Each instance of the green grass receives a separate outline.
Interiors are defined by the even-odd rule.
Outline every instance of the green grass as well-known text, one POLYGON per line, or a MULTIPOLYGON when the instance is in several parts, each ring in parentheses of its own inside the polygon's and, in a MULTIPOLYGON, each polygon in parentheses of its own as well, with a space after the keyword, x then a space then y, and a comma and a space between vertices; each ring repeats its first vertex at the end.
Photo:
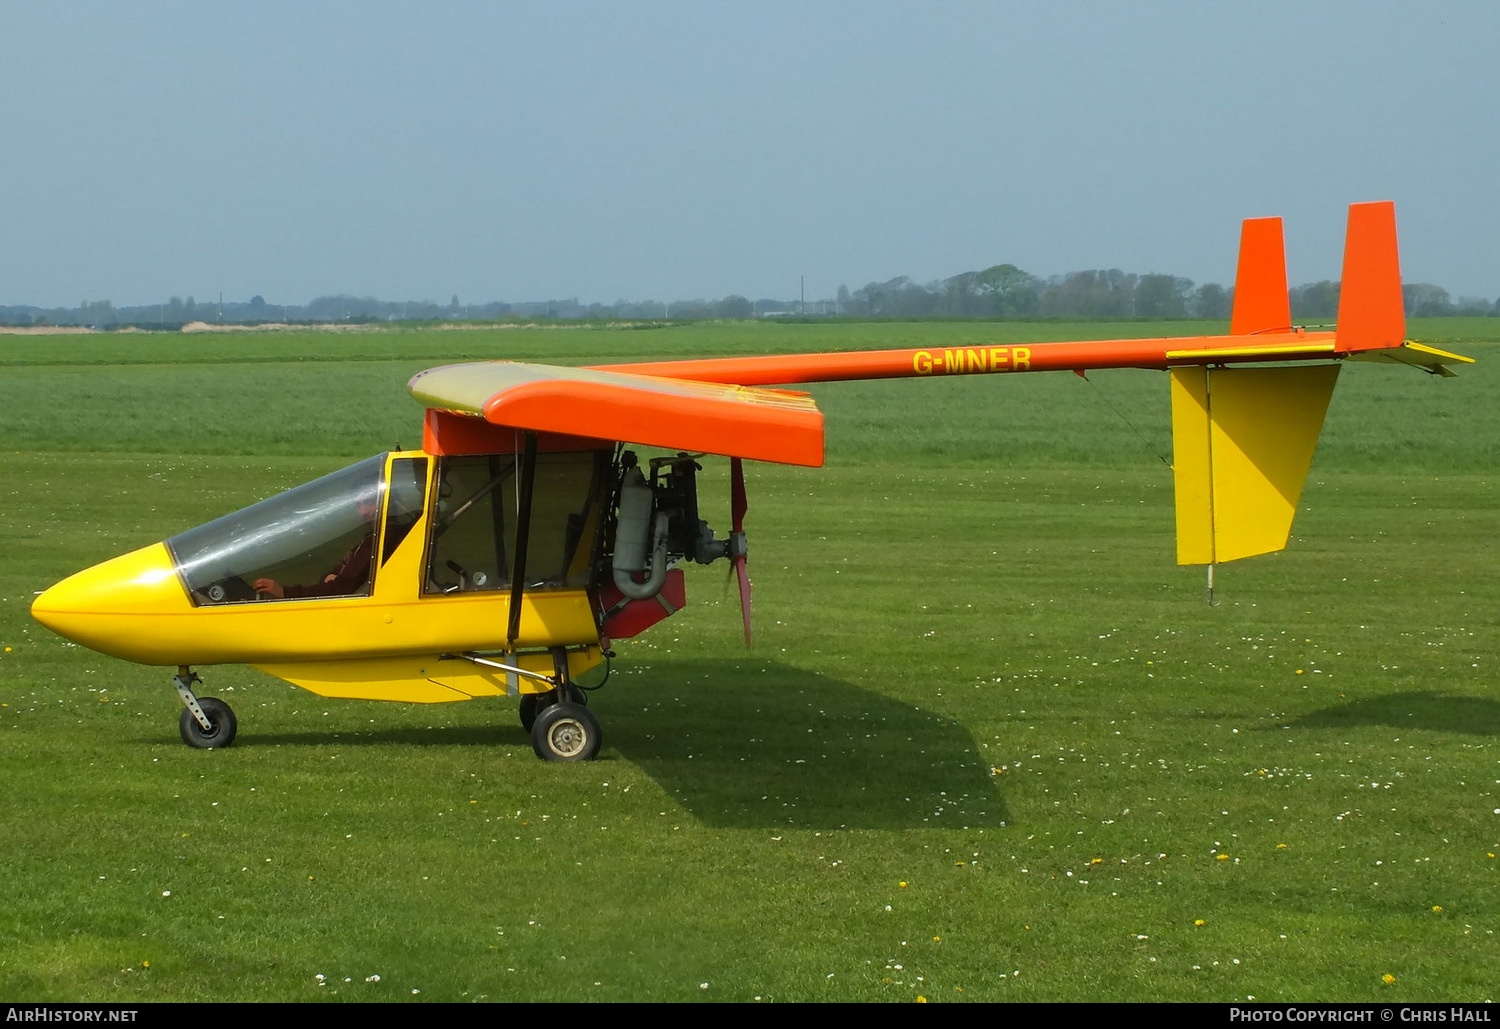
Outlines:
MULTIPOLYGON (((0 835, 8 902, 0 906, 0 1000, 1089 1000, 1481 1000, 1492 997, 1500 914, 1500 694, 1496 323, 1456 321, 1413 325, 1412 336, 1482 358, 1452 382, 1373 364, 1345 368, 1288 551, 1219 568, 1216 607, 1207 605, 1202 571, 1174 566, 1165 377, 1145 372, 860 383, 814 387, 828 420, 828 468, 749 467, 757 646, 746 653, 722 567, 689 570, 689 608, 621 649, 612 682, 593 701, 607 734, 601 761, 582 767, 537 762, 508 702, 421 706, 326 701, 239 666, 204 669, 210 692, 234 703, 242 731, 233 749, 206 753, 181 746, 167 670, 130 665, 70 646, 29 620, 30 596, 78 567, 153 541, 397 442, 416 443, 421 411, 401 390, 412 371, 467 356, 582 363, 700 354, 1147 334, 1160 326, 927 324, 675 326, 668 328, 0 338, 4 378, 0 604, 0 835)), ((720 461, 704 473, 705 515, 725 521, 728 482, 720 461)))

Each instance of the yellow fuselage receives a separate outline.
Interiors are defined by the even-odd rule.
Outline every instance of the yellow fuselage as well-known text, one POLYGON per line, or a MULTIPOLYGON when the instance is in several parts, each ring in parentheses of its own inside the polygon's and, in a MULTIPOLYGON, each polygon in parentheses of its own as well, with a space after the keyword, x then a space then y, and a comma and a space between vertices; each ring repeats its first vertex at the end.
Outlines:
POLYGON ((32 614, 47 627, 82 645, 112 656, 150 665, 181 666, 248 663, 326 696, 430 702, 549 689, 546 683, 498 672, 448 655, 506 650, 511 663, 546 675, 555 672, 552 648, 566 648, 570 674, 577 674, 601 661, 599 630, 587 590, 553 588, 522 593, 518 635, 508 642, 510 591, 438 593, 423 591, 427 513, 375 570, 368 595, 195 605, 166 544, 157 543, 77 573, 44 592, 33 604, 32 614))

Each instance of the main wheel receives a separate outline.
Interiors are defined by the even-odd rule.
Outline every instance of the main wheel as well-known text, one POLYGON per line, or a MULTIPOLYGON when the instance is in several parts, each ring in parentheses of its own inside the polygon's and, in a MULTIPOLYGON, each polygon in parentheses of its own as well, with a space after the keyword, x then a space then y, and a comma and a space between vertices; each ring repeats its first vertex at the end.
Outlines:
POLYGON ((206 749, 227 747, 234 741, 237 731, 237 721, 230 706, 214 697, 199 698, 198 703, 213 727, 205 731, 190 710, 184 707, 180 719, 180 730, 183 741, 191 747, 206 749))
POLYGON ((602 741, 602 733, 597 720, 587 708, 571 702, 564 702, 551 705, 540 711, 532 728, 533 746, 536 754, 546 761, 590 761, 598 754, 602 741))

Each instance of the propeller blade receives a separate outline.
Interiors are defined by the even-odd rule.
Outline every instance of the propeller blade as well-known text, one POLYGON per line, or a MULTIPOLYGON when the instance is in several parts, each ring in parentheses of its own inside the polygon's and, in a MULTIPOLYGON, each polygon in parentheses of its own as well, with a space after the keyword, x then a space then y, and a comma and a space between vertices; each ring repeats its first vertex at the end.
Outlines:
POLYGON ((731 503, 732 529, 743 550, 732 558, 732 564, 738 581, 747 649, 751 646, 752 634, 752 613, 751 588, 743 545, 744 534, 743 525, 748 506, 742 458, 731 457, 731 503))
POLYGON ((748 574, 746 556, 742 554, 733 559, 733 564, 738 581, 746 644, 748 649, 752 643, 752 613, 751 584, 748 574))
POLYGON ((748 508, 742 459, 735 457, 731 459, 731 488, 732 530, 736 532, 742 532, 744 518, 748 508))

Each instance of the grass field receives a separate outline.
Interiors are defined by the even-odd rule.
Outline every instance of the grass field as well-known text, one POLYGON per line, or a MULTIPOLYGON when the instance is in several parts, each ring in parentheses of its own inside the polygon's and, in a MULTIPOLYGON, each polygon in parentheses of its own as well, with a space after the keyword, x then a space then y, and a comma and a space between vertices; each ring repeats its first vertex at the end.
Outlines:
MULTIPOLYGON (((485 356, 584 364, 668 356, 1203 332, 1203 325, 814 324, 200 335, 0 336, 0 493, 0 778, 1 1000, 718 1001, 1487 1000, 1500 958, 1500 509, 1500 321, 1414 322, 1411 335, 1481 358, 1454 381, 1368 364, 1344 369, 1288 551, 1219 568, 1216 607, 1206 603, 1203 571, 1174 566, 1166 377, 1140 372, 832 384, 814 388, 829 423, 827 468, 749 467, 757 646, 747 654, 723 568, 689 569, 689 608, 621 649, 612 681, 592 701, 606 732, 601 760, 581 767, 537 762, 510 702, 422 706, 327 701, 240 666, 203 669, 209 693, 233 701, 240 741, 223 752, 183 747, 168 670, 126 664, 72 646, 29 620, 31 596, 69 573, 420 435, 420 409, 402 389, 415 370, 485 356)), ((710 521, 727 521, 727 478, 719 461, 704 474, 710 521)))

